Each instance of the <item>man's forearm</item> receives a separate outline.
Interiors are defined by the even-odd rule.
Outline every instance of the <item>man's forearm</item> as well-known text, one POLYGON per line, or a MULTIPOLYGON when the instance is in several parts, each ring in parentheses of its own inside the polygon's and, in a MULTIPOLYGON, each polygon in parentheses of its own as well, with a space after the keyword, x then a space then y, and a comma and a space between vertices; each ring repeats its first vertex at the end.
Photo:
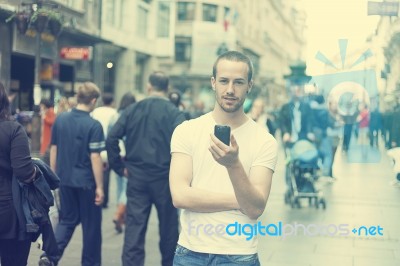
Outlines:
POLYGON ((50 167, 53 172, 56 172, 56 166, 57 150, 57 146, 53 145, 51 145, 50 150, 50 167))
POLYGON ((239 205, 235 197, 235 195, 231 194, 218 193, 205 190, 197 188, 189 187, 179 189, 178 193, 173 194, 173 200, 175 207, 189 210, 195 212, 215 212, 232 210, 239 209, 239 205))
POLYGON ((266 200, 263 196, 251 183, 240 161, 239 160, 236 164, 230 167, 227 167, 228 173, 231 180, 240 209, 248 216, 252 219, 257 219, 263 212, 266 204, 266 200))
POLYGON ((103 162, 100 155, 96 153, 91 155, 92 170, 94 175, 96 186, 96 188, 100 188, 103 189, 103 162))

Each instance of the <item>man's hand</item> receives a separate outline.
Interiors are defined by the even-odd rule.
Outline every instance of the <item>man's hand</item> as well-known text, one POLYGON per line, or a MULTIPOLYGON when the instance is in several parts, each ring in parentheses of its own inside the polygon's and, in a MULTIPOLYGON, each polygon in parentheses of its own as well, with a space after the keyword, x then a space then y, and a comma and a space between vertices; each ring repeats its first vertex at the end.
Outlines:
POLYGON ((95 195, 95 204, 98 206, 102 205, 104 198, 104 193, 103 188, 96 188, 95 195))
POLYGON ((230 138, 231 146, 227 146, 221 141, 213 134, 211 134, 211 140, 209 150, 211 153, 214 159, 220 164, 226 167, 230 167, 233 166, 238 163, 239 159, 238 158, 239 148, 237 143, 233 135, 231 135, 231 140, 230 138))
POLYGON ((284 133, 283 137, 282 138, 283 142, 285 142, 285 143, 290 141, 291 137, 292 136, 288 133, 284 133))

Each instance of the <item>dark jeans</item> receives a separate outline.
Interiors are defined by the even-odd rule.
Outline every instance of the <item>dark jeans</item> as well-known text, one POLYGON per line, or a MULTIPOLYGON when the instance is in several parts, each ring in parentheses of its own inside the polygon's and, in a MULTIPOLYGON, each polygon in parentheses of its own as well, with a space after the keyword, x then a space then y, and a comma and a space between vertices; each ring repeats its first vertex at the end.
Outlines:
POLYGON ((353 124, 345 124, 344 127, 343 145, 343 150, 347 151, 348 150, 351 139, 352 133, 353 124))
POLYGON ((171 266, 173 262, 174 253, 178 238, 178 216, 176 208, 173 206, 169 187, 168 176, 161 180, 152 182, 140 181, 131 176, 128 178, 127 193, 127 202, 126 225, 122 261, 124 266, 140 266, 144 265, 145 252, 144 248, 145 244, 145 235, 147 230, 147 226, 152 204, 154 204, 157 210, 159 222, 160 241, 159 246, 161 253, 163 266, 171 266))
POLYGON ((81 264, 85 266, 101 266, 101 243, 102 245, 101 229, 102 211, 100 206, 95 205, 95 188, 79 188, 60 186, 60 221, 56 228, 55 236, 56 236, 57 243, 61 256, 71 239, 77 224, 82 223, 83 243, 81 264))
POLYGON ((31 241, 29 240, 22 241, 18 241, 14 239, 0 239, 0 248, 1 266, 26 266, 30 250, 31 245, 31 241))
POLYGON ((188 266, 186 265, 195 266, 217 265, 226 266, 238 265, 247 266, 261 266, 257 254, 243 255, 227 255, 213 254, 194 252, 179 245, 176 248, 173 266, 188 266))
POLYGON ((109 206, 108 205, 109 199, 109 190, 110 174, 111 170, 108 166, 103 172, 103 182, 104 198, 102 206, 105 207, 109 206))
POLYGON ((373 147, 375 146, 378 147, 379 134, 379 130, 375 129, 370 129, 369 132, 370 146, 373 147))

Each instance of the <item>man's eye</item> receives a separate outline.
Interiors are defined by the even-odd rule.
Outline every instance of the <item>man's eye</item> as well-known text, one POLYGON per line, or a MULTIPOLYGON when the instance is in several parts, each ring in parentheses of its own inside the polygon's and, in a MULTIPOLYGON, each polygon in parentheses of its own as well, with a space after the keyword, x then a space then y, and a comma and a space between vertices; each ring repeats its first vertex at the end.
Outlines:
POLYGON ((226 80, 220 80, 220 83, 223 84, 227 84, 229 82, 226 80))

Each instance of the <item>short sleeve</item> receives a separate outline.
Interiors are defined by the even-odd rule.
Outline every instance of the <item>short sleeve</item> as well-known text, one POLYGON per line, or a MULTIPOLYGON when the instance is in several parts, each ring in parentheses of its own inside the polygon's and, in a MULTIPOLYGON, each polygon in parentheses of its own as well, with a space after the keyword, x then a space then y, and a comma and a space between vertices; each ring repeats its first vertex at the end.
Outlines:
POLYGON ((275 169, 277 161, 278 145, 276 140, 270 135, 263 141, 263 142, 252 165, 253 166, 263 166, 272 170, 273 171, 275 171, 275 169))
POLYGON ((99 153, 104 150, 105 150, 105 141, 104 136, 103 129, 100 123, 101 122, 96 121, 95 122, 90 133, 89 142, 89 149, 91 153, 99 153))
POLYGON ((186 121, 176 127, 173 133, 171 141, 171 153, 184 153, 189 155, 193 154, 192 153, 191 137, 192 135, 189 129, 188 121, 186 121))

